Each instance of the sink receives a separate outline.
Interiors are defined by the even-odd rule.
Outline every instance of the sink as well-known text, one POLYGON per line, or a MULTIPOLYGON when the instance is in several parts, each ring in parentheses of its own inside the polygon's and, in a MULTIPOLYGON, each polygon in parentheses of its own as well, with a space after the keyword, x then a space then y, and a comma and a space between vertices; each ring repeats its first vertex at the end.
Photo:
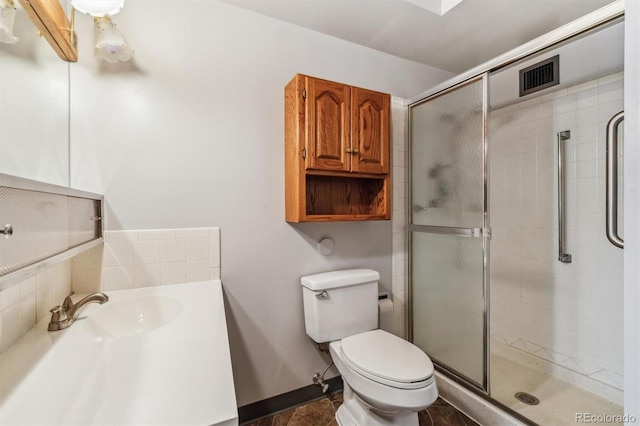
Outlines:
POLYGON ((73 325, 61 331, 48 331, 48 317, 0 356, 0 425, 130 425, 179 426, 194 425, 238 426, 238 416, 228 339, 222 284, 219 280, 206 281, 108 292, 109 301, 103 305, 87 304, 73 325))
POLYGON ((89 332, 97 334, 103 337, 126 337, 152 331, 161 327, 175 320, 182 312, 184 308, 181 302, 171 297, 156 295, 145 295, 118 300, 109 301, 91 313, 85 320, 85 324, 89 332))

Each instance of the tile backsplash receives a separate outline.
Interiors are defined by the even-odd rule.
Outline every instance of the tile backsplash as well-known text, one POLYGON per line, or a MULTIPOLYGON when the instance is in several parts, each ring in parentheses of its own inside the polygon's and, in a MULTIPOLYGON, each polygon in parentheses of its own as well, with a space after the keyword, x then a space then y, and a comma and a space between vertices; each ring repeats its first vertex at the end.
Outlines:
POLYGON ((0 354, 5 351, 23 336, 39 322, 50 316, 49 309, 56 305, 61 304, 64 299, 71 291, 71 260, 67 260, 47 270, 16 284, 0 293, 0 354))
POLYGON ((220 229, 216 227, 206 228, 193 228, 109 231, 104 231, 104 243, 0 292, 0 354, 4 352, 41 321, 50 318, 49 310, 54 306, 62 303, 65 297, 73 291, 77 294, 192 282, 221 278, 220 229))
POLYGON ((141 230, 108 231, 104 233, 105 244, 75 257, 72 262, 72 289, 78 293, 87 293, 95 291, 109 291, 199 281, 213 279, 220 279, 220 228, 192 228, 141 230))

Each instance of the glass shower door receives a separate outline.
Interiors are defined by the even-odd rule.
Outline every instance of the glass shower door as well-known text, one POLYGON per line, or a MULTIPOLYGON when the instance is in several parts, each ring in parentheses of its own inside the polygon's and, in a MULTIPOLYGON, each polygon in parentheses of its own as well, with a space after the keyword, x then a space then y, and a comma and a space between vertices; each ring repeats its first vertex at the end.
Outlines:
POLYGON ((486 391, 488 387, 487 309, 488 275, 488 246, 490 234, 487 213, 486 132, 487 124, 487 76, 484 75, 410 106, 411 206, 409 225, 410 244, 411 339, 442 368, 486 391))

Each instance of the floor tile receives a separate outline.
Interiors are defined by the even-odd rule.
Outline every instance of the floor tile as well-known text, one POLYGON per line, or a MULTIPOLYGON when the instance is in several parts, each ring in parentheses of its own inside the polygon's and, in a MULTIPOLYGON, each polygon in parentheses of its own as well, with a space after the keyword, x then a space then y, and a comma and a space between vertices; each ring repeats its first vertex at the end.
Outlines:
POLYGON ((330 400, 326 398, 298 407, 295 413, 286 426, 321 426, 328 425, 335 417, 335 411, 330 400))
MULTIPOLYGON (((338 426, 335 417, 335 412, 343 402, 343 397, 342 393, 338 393, 323 399, 306 404, 275 415, 270 417, 247 424, 246 426, 338 426)), ((439 397, 430 407, 418 413, 419 423, 420 426, 480 426, 457 410, 452 406, 439 397)))

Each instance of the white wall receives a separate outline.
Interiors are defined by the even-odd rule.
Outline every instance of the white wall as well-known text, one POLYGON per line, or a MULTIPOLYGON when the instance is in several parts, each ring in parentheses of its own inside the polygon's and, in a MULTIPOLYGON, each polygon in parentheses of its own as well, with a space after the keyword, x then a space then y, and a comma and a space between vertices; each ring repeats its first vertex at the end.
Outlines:
POLYGON ((312 374, 328 365, 305 334, 299 280, 302 275, 338 268, 368 267, 380 270, 382 286, 391 291, 392 228, 390 222, 311 224, 289 225, 284 220, 283 87, 297 72, 382 91, 406 98, 448 78, 450 74, 213 1, 131 0, 114 20, 135 50, 134 62, 114 65, 96 62, 91 53, 93 36, 89 17, 77 17, 80 62, 71 66, 71 186, 104 194, 107 202, 107 230, 221 226, 222 272, 239 406, 311 384, 312 374), (335 240, 335 254, 325 258, 315 251, 316 242, 326 235, 335 240))

